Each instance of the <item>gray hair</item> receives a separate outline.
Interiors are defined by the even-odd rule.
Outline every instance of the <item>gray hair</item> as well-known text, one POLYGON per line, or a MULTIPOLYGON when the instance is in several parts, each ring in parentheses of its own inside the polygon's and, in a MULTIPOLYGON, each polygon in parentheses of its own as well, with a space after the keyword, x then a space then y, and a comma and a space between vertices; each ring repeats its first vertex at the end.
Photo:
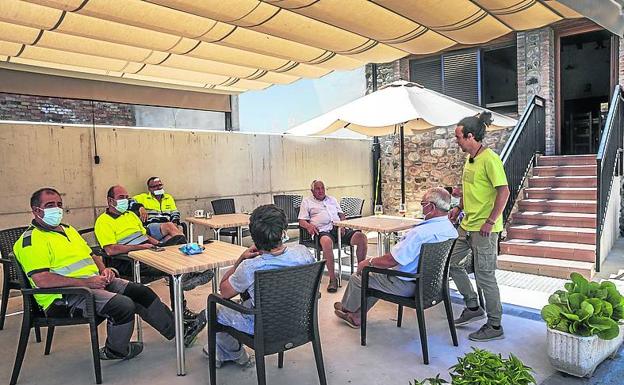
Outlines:
POLYGON ((451 196, 446 189, 439 187, 434 187, 436 188, 431 188, 426 191, 424 195, 424 198, 433 203, 436 207, 438 209, 442 211, 450 211, 450 206, 451 196))
POLYGON ((323 181, 319 179, 314 179, 316 180, 313 180, 310 186, 310 187, 313 191, 315 184, 320 182, 324 187, 324 183, 323 181))

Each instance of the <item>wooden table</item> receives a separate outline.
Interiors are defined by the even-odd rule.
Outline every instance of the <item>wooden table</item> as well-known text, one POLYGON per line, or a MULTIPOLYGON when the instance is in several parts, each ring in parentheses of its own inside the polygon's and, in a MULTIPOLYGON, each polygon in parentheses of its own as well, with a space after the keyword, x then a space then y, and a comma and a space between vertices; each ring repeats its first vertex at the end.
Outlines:
MULTIPOLYGON (((380 256, 387 252, 384 248, 385 238, 392 233, 409 229, 419 224, 423 220, 408 218, 383 215, 377 215, 345 220, 334 223, 335 226, 360 230, 364 232, 374 231, 378 233, 377 254, 380 256)), ((338 233, 338 257, 340 272, 342 264, 341 260, 342 238, 340 230, 338 233)), ((340 281, 340 273, 338 276, 340 281)))
POLYGON ((225 228, 233 227, 237 227, 239 245, 242 245, 242 226, 249 226, 249 221, 250 215, 246 214, 223 214, 219 215, 214 215, 210 218, 198 217, 188 217, 184 219, 189 223, 189 234, 192 241, 193 239, 193 229, 194 225, 206 226, 212 229, 215 233, 215 238, 220 241, 220 231, 225 228))
MULTIPOLYGON (((136 282, 140 282, 140 263, 144 263, 173 276, 174 306, 175 333, 177 364, 177 374, 181 376, 185 375, 185 367, 183 321, 183 307, 181 283, 184 274, 209 270, 216 271, 213 280, 213 292, 217 293, 217 275, 218 268, 233 265, 246 248, 241 246, 219 241, 214 241, 205 245, 204 253, 198 255, 188 256, 179 251, 179 245, 166 247, 164 251, 158 252, 152 249, 129 252, 128 256, 135 261, 134 277, 136 282)), ((141 328, 139 323, 137 329, 140 340, 142 337, 141 328)))

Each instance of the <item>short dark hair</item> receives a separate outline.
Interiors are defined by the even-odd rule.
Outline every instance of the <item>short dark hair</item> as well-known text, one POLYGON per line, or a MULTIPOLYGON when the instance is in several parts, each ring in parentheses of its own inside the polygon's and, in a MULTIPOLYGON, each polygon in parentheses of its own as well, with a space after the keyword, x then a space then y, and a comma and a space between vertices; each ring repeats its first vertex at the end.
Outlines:
POLYGON ((107 192, 107 198, 114 198, 115 195, 114 192, 115 187, 117 187, 117 185, 114 185, 110 187, 107 192))
POLYGON ((281 242, 283 233, 287 228, 288 225, 285 213, 282 209, 273 204, 268 204, 257 207, 251 214, 249 227, 252 239, 258 250, 268 251, 278 246, 281 242))
POLYGON ((160 178, 156 176, 151 176, 153 177, 148 178, 146 184, 149 188, 150 183, 156 179, 160 179, 160 178))
POLYGON ((33 207, 39 207, 41 203, 41 196, 44 192, 47 193, 52 193, 56 194, 60 196, 60 194, 56 189, 49 187, 45 187, 40 189, 39 189, 32 194, 30 200, 30 206, 33 207))
POLYGON ((480 142, 484 137, 486 129, 492 122, 491 113, 487 111, 483 111, 483 112, 475 116, 466 117, 461 120, 457 125, 463 127, 462 130, 464 138, 467 138, 468 134, 472 134, 476 141, 480 142))

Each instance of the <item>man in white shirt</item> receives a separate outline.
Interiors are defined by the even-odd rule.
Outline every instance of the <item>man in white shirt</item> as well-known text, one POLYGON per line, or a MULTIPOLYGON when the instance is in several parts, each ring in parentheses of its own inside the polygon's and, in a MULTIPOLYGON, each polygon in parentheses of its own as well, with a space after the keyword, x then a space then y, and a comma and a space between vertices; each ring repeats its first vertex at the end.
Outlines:
MULTIPOLYGON (((346 219, 337 200, 333 197, 326 195, 324 183, 319 180, 314 180, 311 185, 311 190, 312 196, 305 198, 302 202, 298 218, 300 226, 306 230, 312 237, 319 237, 319 241, 326 264, 330 280, 327 289, 328 292, 332 293, 337 291, 338 286, 334 268, 334 261, 333 246, 338 240, 338 228, 333 223, 346 219)), ((356 255, 359 263, 365 258, 367 251, 367 238, 362 232, 340 227, 342 244, 356 246, 356 255)))
MULTIPOLYGON (((447 217, 450 206, 450 195, 444 188, 430 188, 421 199, 422 210, 425 220, 411 230, 385 255, 364 260, 358 264, 357 272, 352 275, 345 291, 342 301, 334 304, 335 314, 353 328, 360 328, 361 286, 361 273, 365 266, 371 266, 384 269, 393 269, 412 274, 417 273, 420 256, 420 251, 422 244, 440 242, 459 237, 457 231, 447 217)), ((369 273, 369 287, 391 294, 408 297, 414 296, 416 285, 414 281, 405 278, 376 273, 369 273)), ((369 310, 376 302, 377 298, 370 298, 366 305, 369 310)))

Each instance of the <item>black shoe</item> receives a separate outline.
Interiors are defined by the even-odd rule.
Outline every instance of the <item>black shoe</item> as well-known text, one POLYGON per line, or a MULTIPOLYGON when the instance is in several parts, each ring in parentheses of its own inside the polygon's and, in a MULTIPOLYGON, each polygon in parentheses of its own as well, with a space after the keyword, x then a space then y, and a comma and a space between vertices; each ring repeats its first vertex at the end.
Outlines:
POLYGON ((214 272, 211 270, 206 270, 208 271, 191 273, 185 275, 182 280, 182 291, 188 291, 192 290, 197 287, 206 284, 212 280, 214 276, 214 272))
POLYGON ((101 360, 129 360, 139 355, 143 350, 143 343, 139 342, 129 342, 129 352, 125 355, 120 354, 113 351, 107 347, 102 347, 99 351, 99 355, 101 360))
POLYGON ((197 318, 193 322, 185 323, 184 338, 184 344, 187 348, 193 345, 196 339, 198 334, 203 330, 207 322, 204 310, 198 314, 197 318))
POLYGON ((185 323, 194 322, 197 318, 199 314, 194 312, 186 307, 185 307, 183 311, 183 319, 185 323))

